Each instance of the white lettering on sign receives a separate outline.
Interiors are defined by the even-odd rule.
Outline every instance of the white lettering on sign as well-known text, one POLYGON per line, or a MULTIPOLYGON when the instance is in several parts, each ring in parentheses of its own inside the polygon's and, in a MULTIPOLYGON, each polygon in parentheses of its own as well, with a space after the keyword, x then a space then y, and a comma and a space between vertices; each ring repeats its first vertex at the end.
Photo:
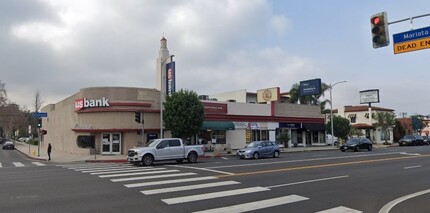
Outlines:
POLYGON ((93 100, 85 98, 81 99, 75 99, 75 101, 74 105, 75 111, 78 111, 84 108, 101 107, 109 107, 109 99, 108 99, 104 97, 101 99, 99 99, 93 100))
POLYGON ((416 37, 420 37, 427 36, 429 35, 429 31, 427 30, 420 30, 422 31, 418 31, 413 33, 404 34, 403 37, 404 35, 404 39, 412 39, 416 37))

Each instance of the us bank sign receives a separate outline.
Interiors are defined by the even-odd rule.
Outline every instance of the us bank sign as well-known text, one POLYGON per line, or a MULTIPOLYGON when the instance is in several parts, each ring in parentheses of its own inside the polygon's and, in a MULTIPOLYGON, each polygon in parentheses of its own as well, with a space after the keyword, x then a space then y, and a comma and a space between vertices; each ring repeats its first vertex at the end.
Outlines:
POLYGON ((102 99, 86 99, 88 98, 75 99, 74 106, 76 112, 85 108, 106 107, 109 107, 109 99, 105 97, 102 97, 102 99))

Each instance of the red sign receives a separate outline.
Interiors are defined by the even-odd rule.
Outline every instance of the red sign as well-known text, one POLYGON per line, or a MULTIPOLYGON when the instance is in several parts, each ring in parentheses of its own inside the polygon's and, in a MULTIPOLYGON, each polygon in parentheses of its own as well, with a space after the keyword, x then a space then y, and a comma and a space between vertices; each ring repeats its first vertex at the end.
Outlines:
POLYGON ((227 114, 227 104, 214 103, 204 102, 203 101, 204 109, 205 114, 227 114))

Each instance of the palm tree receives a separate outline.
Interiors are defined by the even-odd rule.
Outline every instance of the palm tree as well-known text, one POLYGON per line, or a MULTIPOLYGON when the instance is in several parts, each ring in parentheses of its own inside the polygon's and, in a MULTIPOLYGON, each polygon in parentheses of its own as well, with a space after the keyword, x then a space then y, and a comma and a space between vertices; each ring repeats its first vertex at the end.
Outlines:
POLYGON ((387 135, 389 132, 389 128, 394 126, 395 124, 395 116, 393 113, 387 112, 377 112, 375 118, 377 122, 376 121, 375 126, 380 127, 382 132, 383 132, 385 141, 385 144, 387 144, 387 135))

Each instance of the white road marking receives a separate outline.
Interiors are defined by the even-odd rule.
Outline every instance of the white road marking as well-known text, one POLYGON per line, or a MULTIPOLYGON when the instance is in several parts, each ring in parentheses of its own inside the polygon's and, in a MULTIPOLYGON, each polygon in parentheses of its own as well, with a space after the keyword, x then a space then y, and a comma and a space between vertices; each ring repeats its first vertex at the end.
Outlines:
POLYGON ((422 154, 416 153, 411 153, 401 152, 400 154, 414 156, 418 156, 422 154))
POLYGON ((174 177, 185 176, 196 175, 196 173, 177 173, 177 174, 159 175, 148 176, 138 177, 125 178, 115 179, 111 179, 112 182, 122 182, 126 181, 143 180, 159 178, 174 177))
POLYGON ((122 166, 109 166, 107 167, 94 167, 78 168, 70 168, 68 169, 72 169, 76 171, 83 171, 81 172, 88 171, 101 171, 111 169, 121 169, 130 168, 134 168, 136 167, 122 166))
MULTIPOLYGON (((152 168, 139 168, 137 167, 133 168, 123 167, 121 168, 105 169, 88 170, 83 170, 80 172, 84 173, 101 172, 117 171, 126 170, 134 171, 135 170, 147 170, 152 168)), ((156 168, 159 169, 164 169, 162 168, 156 168)))
POLYGON ((277 185, 271 186, 266 187, 269 188, 274 188, 288 186, 301 184, 308 183, 317 182, 321 181, 332 180, 337 179, 350 177, 347 175, 343 175, 345 176, 339 176, 324 178, 311 180, 296 182, 284 184, 277 185))
POLYGON ((217 179, 217 177, 213 176, 205 176, 207 177, 202 177, 190 178, 182 179, 166 180, 162 181, 146 182, 140 183, 128 184, 124 185, 125 187, 130 188, 139 187, 150 186, 167 184, 178 183, 189 182, 196 181, 209 180, 213 179, 217 179))
POLYGON ((339 206, 339 207, 334 208, 322 211, 316 212, 317 213, 362 213, 362 211, 357 210, 349 208, 343 206, 339 206))
POLYGON ((199 184, 183 186, 166 188, 142 191, 140 192, 146 195, 158 194, 165 193, 173 192, 190 190, 206 188, 221 186, 225 186, 229 185, 240 184, 240 182, 234 181, 224 181, 220 182, 208 183, 203 184, 199 184))
POLYGON ((45 164, 38 162, 30 162, 33 164, 39 166, 47 166, 45 164))
POLYGON ((215 192, 202 194, 193 195, 189 196, 179 197, 174 198, 162 199, 162 201, 169 205, 174 204, 190 202, 204 200, 222 197, 238 195, 251 193, 258 192, 266 191, 270 190, 270 189, 263 187, 251 187, 249 188, 238 189, 232 190, 215 192))
POLYGON ((404 169, 410 169, 423 167, 421 165, 418 165, 414 166, 404 167, 404 169))
POLYGON ((257 163, 243 164, 233 165, 219 166, 207 167, 207 169, 215 169, 224 168, 243 167, 261 165, 282 164, 285 163, 307 162, 316 161, 326 160, 341 159, 367 157, 375 156, 388 155, 400 154, 400 152, 391 152, 389 153, 367 154, 355 155, 348 156, 334 157, 317 158, 305 159, 295 160, 283 161, 267 162, 257 163))
POLYGON ((402 202, 411 198, 412 198, 428 193, 430 193, 430 189, 428 189, 426 190, 420 191, 415 193, 404 196, 396 199, 390 202, 383 206, 384 207, 380 209, 379 213, 389 213, 390 210, 396 205, 402 202))
POLYGON ((222 157, 222 159, 227 160, 230 158, 224 157, 222 157))
POLYGON ((154 174, 166 173, 173 172, 179 172, 179 170, 164 170, 160 171, 152 171, 136 172, 132 172, 117 174, 111 174, 103 175, 99 175, 100 178, 112 177, 116 177, 133 176, 141 175, 154 174))
POLYGON ((19 162, 11 162, 15 165, 13 166, 20 167, 24 167, 24 164, 23 164, 19 162))
POLYGON ((0 162, 0 167, 1 169, 2 165, 0 162))
POLYGON ((136 169, 125 169, 109 171, 99 172, 93 172, 89 174, 94 175, 110 174, 121 173, 133 171, 152 171, 159 170, 163 170, 166 168, 138 168, 136 169))
POLYGON ((309 198, 304 197, 296 195, 291 195, 287 196, 281 197, 252 202, 236 205, 207 210, 195 212, 193 213, 238 213, 256 210, 262 209, 270 207, 277 206, 285 204, 308 200, 309 198))
POLYGON ((171 165, 171 167, 186 168, 199 170, 212 172, 217 173, 225 174, 230 175, 234 175, 234 173, 227 172, 216 170, 205 168, 195 167, 189 166, 175 165, 171 165))

